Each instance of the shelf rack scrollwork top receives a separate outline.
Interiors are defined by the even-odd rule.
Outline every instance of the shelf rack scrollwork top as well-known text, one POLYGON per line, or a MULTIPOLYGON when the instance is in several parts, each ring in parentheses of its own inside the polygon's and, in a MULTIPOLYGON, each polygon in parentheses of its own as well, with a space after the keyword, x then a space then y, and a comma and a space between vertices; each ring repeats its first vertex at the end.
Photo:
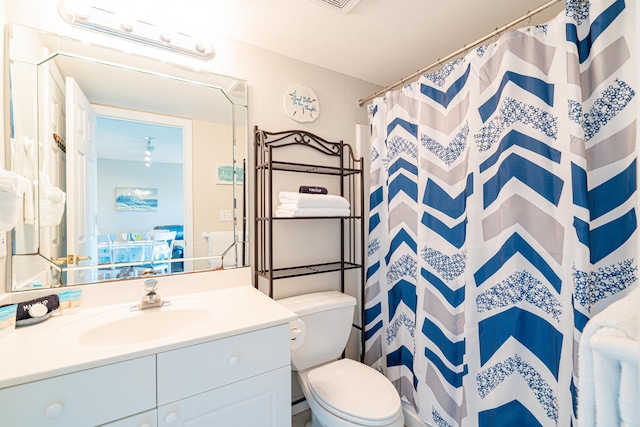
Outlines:
POLYGON ((356 158, 351 146, 342 141, 334 142, 328 141, 312 133, 300 130, 295 130, 279 132, 269 132, 255 128, 257 143, 265 148, 270 147, 283 147, 293 145, 303 145, 321 152, 326 155, 335 156, 340 156, 348 154, 350 162, 356 163, 360 160, 356 158))

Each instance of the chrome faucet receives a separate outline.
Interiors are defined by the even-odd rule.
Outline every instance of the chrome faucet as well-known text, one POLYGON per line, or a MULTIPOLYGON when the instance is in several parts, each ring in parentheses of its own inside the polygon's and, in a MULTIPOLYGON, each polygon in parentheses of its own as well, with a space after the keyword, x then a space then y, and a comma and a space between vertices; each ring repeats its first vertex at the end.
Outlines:
POLYGON ((148 308, 159 307, 166 305, 170 305, 170 301, 163 301, 160 296, 156 293, 157 285, 157 281, 155 278, 151 278, 144 281, 144 291, 145 293, 140 303, 136 305, 131 308, 133 310, 143 310, 148 308))

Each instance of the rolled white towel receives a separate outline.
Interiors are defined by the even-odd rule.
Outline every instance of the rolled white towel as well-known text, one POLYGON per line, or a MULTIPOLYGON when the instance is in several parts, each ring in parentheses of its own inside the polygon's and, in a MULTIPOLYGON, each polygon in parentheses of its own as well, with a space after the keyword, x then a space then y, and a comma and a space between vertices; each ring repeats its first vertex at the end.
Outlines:
POLYGON ((587 323, 580 338, 578 360, 579 364, 578 399, 578 427, 584 427, 620 425, 621 418, 629 418, 627 411, 621 411, 619 404, 619 394, 630 394, 622 388, 636 387, 637 394, 638 381, 637 366, 633 369, 635 376, 631 382, 629 378, 621 383, 621 363, 594 350, 591 345, 591 338, 595 335, 606 335, 638 341, 638 307, 639 291, 637 287, 627 295, 611 304, 602 311, 591 318, 587 323))
POLYGON ((298 208, 336 208, 349 209, 350 205, 349 201, 342 196, 317 194, 301 193, 283 191, 279 193, 279 201, 283 204, 290 204, 294 205, 298 208))
POLYGON ((21 206, 22 208, 23 195, 28 189, 29 185, 29 181, 25 178, 12 171, 0 170, 0 231, 9 231, 17 225, 21 206))
POLYGON ((292 205, 282 204, 276 209, 275 216, 278 217, 321 217, 325 216, 330 217, 335 217, 350 216, 350 210, 343 208, 299 208, 292 205))
POLYGON ((52 185, 50 179, 46 173, 40 172, 40 226, 56 226, 60 224, 64 211, 66 200, 66 193, 59 188, 52 185))

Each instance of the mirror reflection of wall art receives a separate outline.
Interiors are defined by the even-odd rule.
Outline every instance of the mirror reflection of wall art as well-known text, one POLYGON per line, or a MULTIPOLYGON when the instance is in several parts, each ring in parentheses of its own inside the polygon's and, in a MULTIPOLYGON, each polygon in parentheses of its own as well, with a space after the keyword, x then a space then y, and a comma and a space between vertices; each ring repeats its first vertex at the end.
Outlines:
POLYGON ((144 188, 122 187, 115 187, 115 207, 117 211, 155 211, 158 207, 158 188, 144 188))
MULTIPOLYGON (((233 184, 233 164, 216 164, 216 184, 224 184, 229 185, 233 184)), ((244 181, 244 169, 241 167, 237 167, 237 174, 238 172, 237 183, 240 185, 242 185, 244 181)))

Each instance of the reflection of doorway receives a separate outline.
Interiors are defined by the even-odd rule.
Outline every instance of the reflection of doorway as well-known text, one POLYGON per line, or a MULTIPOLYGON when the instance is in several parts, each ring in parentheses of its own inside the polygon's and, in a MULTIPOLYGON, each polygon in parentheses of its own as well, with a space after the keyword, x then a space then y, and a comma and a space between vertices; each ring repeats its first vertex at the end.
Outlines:
POLYGON ((98 154, 98 228, 101 234, 110 234, 121 242, 127 233, 147 233, 159 226, 180 225, 184 227, 184 241, 179 243, 184 249, 184 257, 192 257, 192 188, 191 167, 192 133, 190 120, 110 107, 94 105, 98 118, 96 134, 98 154), (124 188, 153 189, 157 195, 157 207, 150 209, 116 209, 116 191, 122 192, 124 188), (153 151, 150 165, 145 164, 145 152, 151 146, 153 151))

